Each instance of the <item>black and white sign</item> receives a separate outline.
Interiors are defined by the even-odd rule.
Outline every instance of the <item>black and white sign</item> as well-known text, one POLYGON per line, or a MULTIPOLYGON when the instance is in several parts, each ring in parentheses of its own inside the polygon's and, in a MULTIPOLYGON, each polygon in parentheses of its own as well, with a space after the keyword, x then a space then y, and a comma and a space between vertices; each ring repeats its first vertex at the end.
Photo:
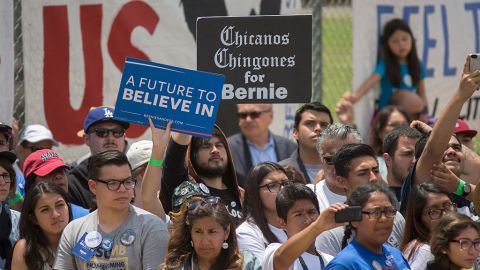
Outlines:
POLYGON ((197 70, 222 74, 226 76, 222 94, 222 103, 296 103, 309 102, 311 98, 311 79, 312 15, 296 15, 288 16, 275 15, 271 16, 223 17, 206 17, 197 19, 197 70))

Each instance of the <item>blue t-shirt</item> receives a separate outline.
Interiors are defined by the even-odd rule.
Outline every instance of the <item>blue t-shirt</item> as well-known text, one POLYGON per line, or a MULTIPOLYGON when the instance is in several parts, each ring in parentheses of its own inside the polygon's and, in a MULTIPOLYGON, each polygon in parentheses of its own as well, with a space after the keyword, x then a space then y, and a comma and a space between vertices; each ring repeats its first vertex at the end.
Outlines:
POLYGON ((350 244, 345 247, 342 251, 338 253, 332 261, 326 266, 325 270, 334 269, 336 270, 341 269, 349 270, 366 269, 384 270, 389 269, 402 270, 411 269, 408 263, 399 250, 386 244, 382 245, 383 252, 380 254, 375 253, 368 250, 362 246, 354 239, 350 244))
MULTIPOLYGON (((378 74, 381 78, 380 84, 379 109, 381 109, 386 106, 387 106, 394 92, 399 89, 412 91, 413 92, 418 93, 418 88, 414 87, 407 64, 400 64, 400 68, 401 82, 399 88, 394 88, 392 84, 388 78, 386 72, 386 65, 384 59, 380 59, 380 60, 373 72, 378 74)), ((426 72, 424 67, 422 63, 420 63, 421 67, 421 72, 420 76, 421 80, 426 79, 426 72)))

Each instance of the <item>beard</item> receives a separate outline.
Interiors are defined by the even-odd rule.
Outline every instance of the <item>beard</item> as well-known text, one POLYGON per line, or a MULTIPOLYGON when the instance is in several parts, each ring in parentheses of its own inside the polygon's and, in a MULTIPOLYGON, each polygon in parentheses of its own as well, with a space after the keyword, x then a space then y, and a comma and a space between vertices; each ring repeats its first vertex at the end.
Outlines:
POLYGON ((216 166, 204 165, 200 165, 195 161, 193 165, 194 165, 195 170, 198 175, 207 178, 212 178, 221 177, 225 173, 227 168, 227 164, 220 164, 216 166))

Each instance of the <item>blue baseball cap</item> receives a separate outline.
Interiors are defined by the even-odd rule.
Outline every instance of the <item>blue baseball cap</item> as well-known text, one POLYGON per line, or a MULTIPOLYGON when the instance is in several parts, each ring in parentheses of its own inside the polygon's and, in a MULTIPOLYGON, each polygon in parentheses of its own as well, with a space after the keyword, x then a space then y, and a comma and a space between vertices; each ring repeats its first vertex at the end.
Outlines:
POLYGON ((88 130, 92 125, 102 122, 113 122, 118 124, 124 128, 125 130, 129 128, 130 124, 127 122, 120 121, 113 118, 114 110, 114 108, 105 106, 100 106, 102 107, 97 107, 90 110, 87 116, 84 121, 83 130, 86 134, 88 130))

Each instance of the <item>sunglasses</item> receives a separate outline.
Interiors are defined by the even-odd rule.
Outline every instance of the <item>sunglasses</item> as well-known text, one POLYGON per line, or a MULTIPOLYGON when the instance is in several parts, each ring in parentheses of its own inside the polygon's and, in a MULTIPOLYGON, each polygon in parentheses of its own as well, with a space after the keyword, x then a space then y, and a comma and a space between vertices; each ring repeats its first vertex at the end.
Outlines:
POLYGON ((247 119, 245 118, 250 117, 251 119, 255 119, 259 117, 260 117, 261 114, 266 112, 270 112, 272 110, 265 110, 263 111, 256 111, 242 112, 238 112, 237 115, 240 119, 247 119))
POLYGON ((202 206, 207 204, 216 205, 221 202, 221 198, 219 197, 214 196, 210 196, 203 199, 199 199, 189 203, 188 206, 188 211, 192 211, 196 209, 197 207, 202 206))
POLYGON ((88 133, 90 134, 95 133, 97 137, 104 138, 108 137, 109 133, 111 132, 114 138, 121 138, 125 133, 125 129, 123 128, 116 128, 112 129, 102 128, 94 128, 88 133))
POLYGON ((330 165, 334 165, 333 158, 333 156, 322 156, 323 160, 324 160, 325 164, 330 165))

